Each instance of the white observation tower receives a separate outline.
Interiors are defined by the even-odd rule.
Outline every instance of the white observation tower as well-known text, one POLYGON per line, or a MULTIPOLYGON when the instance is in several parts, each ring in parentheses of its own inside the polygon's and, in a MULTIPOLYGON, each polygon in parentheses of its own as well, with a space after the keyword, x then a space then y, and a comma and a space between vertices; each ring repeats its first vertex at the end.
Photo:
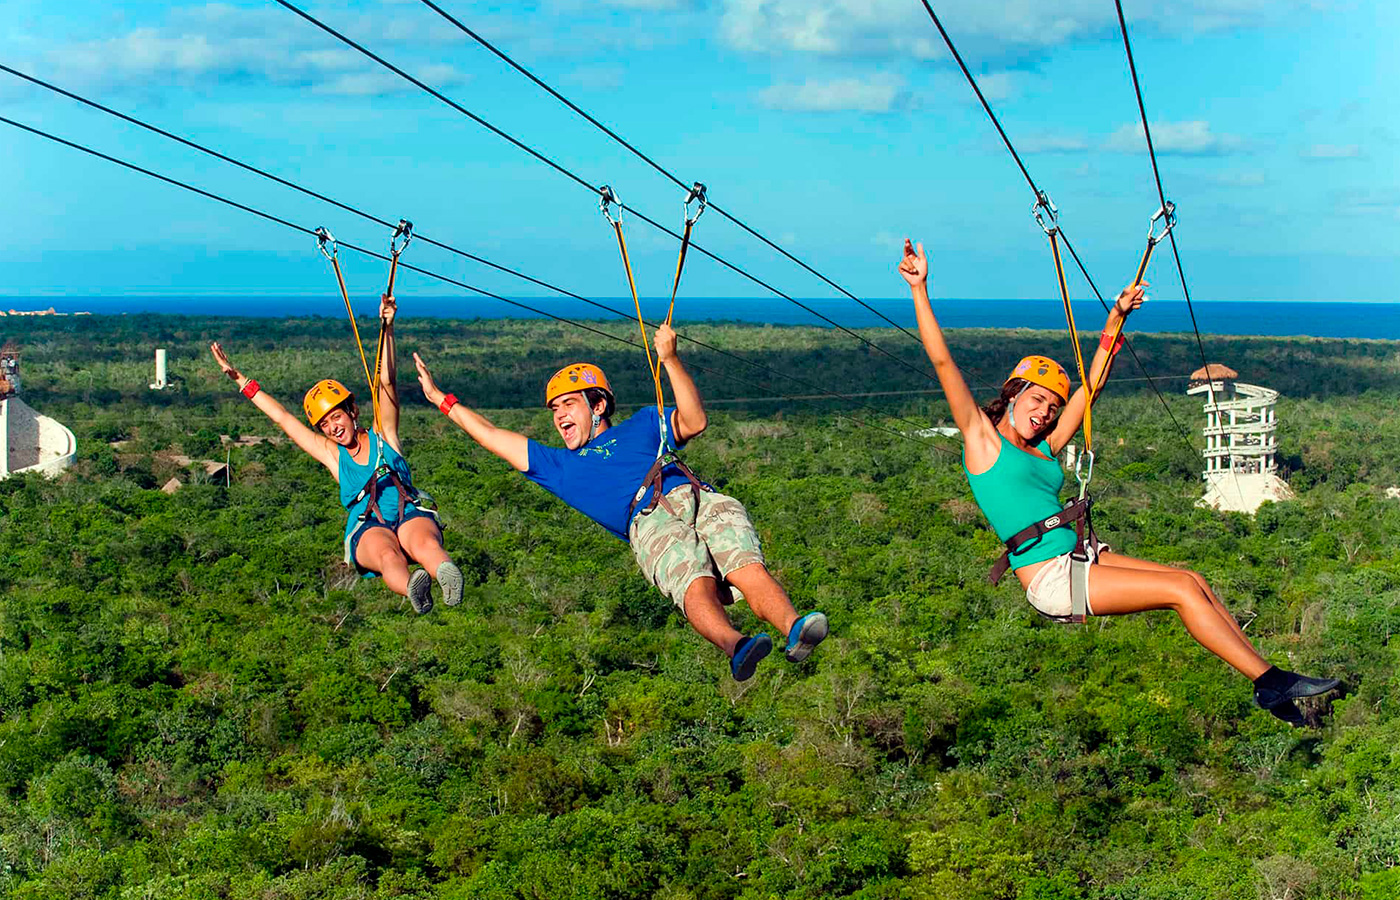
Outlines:
POLYGON ((1206 488, 1202 503, 1218 509, 1254 513, 1263 502, 1292 499, 1295 494, 1277 474, 1277 421, 1275 407, 1279 394, 1274 390, 1237 381, 1238 373, 1222 364, 1210 364, 1193 372, 1187 394, 1205 396, 1206 424, 1202 432, 1206 438, 1204 479, 1206 488))

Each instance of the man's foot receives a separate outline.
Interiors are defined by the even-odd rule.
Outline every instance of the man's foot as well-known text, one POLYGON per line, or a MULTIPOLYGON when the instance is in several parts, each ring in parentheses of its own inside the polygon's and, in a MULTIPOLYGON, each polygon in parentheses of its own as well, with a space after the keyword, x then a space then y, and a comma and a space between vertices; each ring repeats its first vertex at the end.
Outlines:
POLYGON ((407 590, 408 598, 415 612, 420 615, 428 613, 433 607, 433 600, 431 595, 432 583, 432 578, 425 569, 419 568, 413 572, 408 581, 407 590))
POLYGON ((829 630, 827 617, 822 612, 811 612, 799 618, 790 629, 784 657, 790 662, 797 663, 806 659, 820 642, 827 637, 829 630))
POLYGON ((731 674, 736 681, 742 682, 748 680, 754 673, 757 666, 772 650, 772 642, 767 634, 761 633, 755 636, 743 638, 737 645, 734 655, 731 660, 731 674))
POLYGON ((454 607, 461 602, 463 594, 463 576, 459 568, 450 560, 446 560, 437 567, 436 578, 442 590, 443 603, 449 607, 454 607))

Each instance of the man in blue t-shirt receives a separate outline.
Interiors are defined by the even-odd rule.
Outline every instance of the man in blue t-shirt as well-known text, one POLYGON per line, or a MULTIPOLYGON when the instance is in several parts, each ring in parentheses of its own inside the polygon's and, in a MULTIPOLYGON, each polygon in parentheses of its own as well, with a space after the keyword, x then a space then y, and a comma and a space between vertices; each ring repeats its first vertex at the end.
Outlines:
POLYGON ((722 606, 732 603, 737 588, 756 615, 787 636, 786 657, 793 662, 804 660, 829 632, 826 618, 820 611, 798 616, 787 595, 767 569, 755 529, 743 505, 701 483, 674 457, 665 456, 705 430, 708 421, 698 389, 677 355, 675 331, 663 324, 654 335, 657 357, 668 376, 677 403, 660 417, 649 406, 613 426, 614 396, 603 370, 586 362, 562 368, 546 385, 546 403, 565 448, 549 447, 497 426, 437 387, 422 358, 414 354, 423 394, 471 437, 550 492, 631 545, 643 575, 674 602, 695 630, 730 656, 732 674, 739 682, 748 679, 773 645, 766 632, 744 637, 732 625, 722 606))

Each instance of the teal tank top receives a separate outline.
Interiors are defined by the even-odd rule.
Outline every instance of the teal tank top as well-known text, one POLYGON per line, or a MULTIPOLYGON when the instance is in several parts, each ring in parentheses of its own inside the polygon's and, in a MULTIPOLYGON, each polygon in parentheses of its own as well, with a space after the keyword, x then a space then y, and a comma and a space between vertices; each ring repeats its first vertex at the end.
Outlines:
MULTIPOLYGON (((366 465, 358 464, 343 446, 339 448, 339 476, 340 500, 348 513, 345 533, 347 537, 354 531, 360 517, 368 507, 368 496, 362 497, 356 503, 356 497, 367 483, 371 475, 382 464, 392 468, 406 487, 413 491, 409 468, 406 460, 372 429, 368 433, 369 452, 366 465)), ((381 513, 388 519, 396 516, 398 504, 398 490, 386 476, 381 476, 381 491, 378 502, 381 513)))
MULTIPOLYGON (((1020 450, 1000 434, 1001 446, 997 459, 990 469, 978 475, 967 470, 964 454, 964 469, 975 500, 999 538, 1004 542, 1028 526, 1058 513, 1063 508, 1058 496, 1064 481, 1064 474, 1047 441, 1042 441, 1037 447, 1048 459, 1020 450)), ((1056 557, 1073 550, 1077 540, 1074 528, 1058 528, 1047 533, 1038 541, 1010 556, 1011 570, 1056 557)))

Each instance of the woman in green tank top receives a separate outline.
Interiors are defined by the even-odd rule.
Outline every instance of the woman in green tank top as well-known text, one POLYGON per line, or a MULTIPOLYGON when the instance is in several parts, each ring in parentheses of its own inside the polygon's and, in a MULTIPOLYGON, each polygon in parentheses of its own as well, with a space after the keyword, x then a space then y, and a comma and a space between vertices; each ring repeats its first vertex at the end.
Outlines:
MULTIPOLYGON (((953 360, 930 303, 927 288, 928 263, 921 244, 916 248, 906 239, 898 271, 911 287, 921 339, 949 402, 952 416, 964 439, 964 465, 974 497, 1000 539, 1006 540, 1027 527, 1054 515, 1061 509, 1058 495, 1065 476, 1055 457, 1082 427, 1087 396, 1082 386, 1071 394, 1069 378, 1061 366, 1046 357, 1030 356, 1021 361, 1005 382, 998 398, 983 408, 978 405, 953 360)), ((1291 725, 1305 724, 1294 699, 1332 691, 1340 683, 1335 679, 1313 679, 1276 668, 1262 658, 1200 574, 1118 554, 1091 539, 1087 598, 1090 615, 1114 615, 1161 609, 1174 610, 1195 640, 1253 681, 1255 702, 1291 725)), ((1035 609, 1052 618, 1066 620, 1070 611, 1069 555, 1078 542, 1073 528, 1058 527, 1010 557, 1010 564, 1035 609)), ((1143 303, 1145 283, 1124 289, 1109 312, 1104 339, 1094 355, 1088 376, 1092 384, 1101 384, 1111 367, 1114 345, 1107 343, 1121 321, 1143 303)))

